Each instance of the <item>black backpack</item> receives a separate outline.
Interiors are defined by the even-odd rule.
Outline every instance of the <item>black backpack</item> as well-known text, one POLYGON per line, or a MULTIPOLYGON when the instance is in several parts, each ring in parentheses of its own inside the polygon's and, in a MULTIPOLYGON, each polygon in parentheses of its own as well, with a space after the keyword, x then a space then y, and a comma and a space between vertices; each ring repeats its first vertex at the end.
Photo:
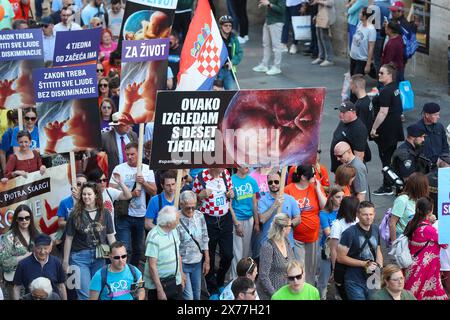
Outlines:
MULTIPOLYGON (((112 293, 110 285, 107 283, 108 265, 104 266, 103 266, 101 270, 101 290, 100 290, 98 299, 100 300, 101 293, 102 293, 105 287, 107 288, 109 293, 111 294, 112 293)), ((135 267, 127 263, 127 265, 129 268, 132 274, 133 277, 133 281, 135 284, 138 280, 136 272, 135 267)), ((135 300, 133 293, 132 295, 135 300)), ((111 297, 111 301, 112 299, 114 297, 111 297)))

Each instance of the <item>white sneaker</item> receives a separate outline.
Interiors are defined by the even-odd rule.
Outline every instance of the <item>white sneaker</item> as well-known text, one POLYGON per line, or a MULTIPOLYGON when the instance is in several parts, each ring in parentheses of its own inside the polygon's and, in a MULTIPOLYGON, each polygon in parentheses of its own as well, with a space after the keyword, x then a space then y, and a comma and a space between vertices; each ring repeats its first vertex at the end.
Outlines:
POLYGON ((244 38, 246 41, 249 41, 249 36, 247 35, 245 35, 244 38))
POLYGON ((281 74, 282 72, 278 67, 272 66, 271 69, 266 72, 267 75, 274 75, 281 74))
POLYGON ((265 66, 263 64, 259 64, 259 65, 253 68, 252 70, 256 72, 267 72, 269 69, 265 66))
POLYGON ((287 53, 289 50, 286 44, 282 44, 282 47, 281 52, 283 53, 287 53))
POLYGON ((324 61, 320 64, 320 67, 325 67, 334 65, 334 62, 333 62, 326 60, 324 61))
POLYGON ((314 65, 322 63, 324 61, 320 58, 318 58, 314 60, 310 63, 314 65))
POLYGON ((240 44, 242 44, 246 43, 247 39, 246 41, 245 38, 238 36, 238 40, 240 44))
POLYGON ((291 44, 289 51, 290 54, 296 54, 298 50, 297 47, 297 45, 293 44, 291 44))

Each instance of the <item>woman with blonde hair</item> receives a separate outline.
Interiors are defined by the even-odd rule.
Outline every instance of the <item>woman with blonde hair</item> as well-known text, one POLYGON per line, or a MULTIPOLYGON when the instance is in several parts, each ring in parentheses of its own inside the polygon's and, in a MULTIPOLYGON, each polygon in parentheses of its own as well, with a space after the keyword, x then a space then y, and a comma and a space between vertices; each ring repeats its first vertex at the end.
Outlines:
POLYGON ((413 294, 408 291, 404 289, 405 280, 404 276, 400 267, 394 264, 389 264, 383 268, 382 277, 381 289, 374 294, 371 300, 416 300, 413 294))
POLYGON ((293 258, 294 253, 289 243, 288 236, 291 230, 292 221, 286 214, 280 213, 275 215, 274 219, 270 228, 267 242, 262 245, 260 257, 260 271, 257 283, 258 292, 261 300, 270 300, 272 296, 278 289, 287 284, 286 276, 287 265, 293 258))

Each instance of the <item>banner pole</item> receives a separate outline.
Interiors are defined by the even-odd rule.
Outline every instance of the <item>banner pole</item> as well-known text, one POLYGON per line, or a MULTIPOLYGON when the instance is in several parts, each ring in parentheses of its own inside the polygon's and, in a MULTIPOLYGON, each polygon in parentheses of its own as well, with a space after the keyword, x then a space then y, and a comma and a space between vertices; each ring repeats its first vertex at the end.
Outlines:
POLYGON ((174 200, 174 204, 175 208, 179 209, 179 201, 181 188, 182 172, 183 171, 182 169, 178 169, 177 171, 176 186, 176 191, 174 200))
POLYGON ((69 154, 70 158, 70 163, 71 177, 71 181, 72 187, 76 187, 76 170, 75 155, 73 151, 72 150, 69 154))
MULTIPOLYGON (((233 68, 231 68, 231 71, 237 86, 238 90, 240 90, 240 86, 238 82, 237 77, 235 73, 233 68)), ((230 59, 229 57, 227 58, 229 63, 232 64, 230 59)))
MULTIPOLYGON (((281 175, 280 186, 279 195, 284 195, 284 190, 286 178, 287 172, 287 167, 285 166, 283 166, 281 175)), ((277 213, 281 213, 282 209, 282 206, 279 206, 277 210, 277 213)))
POLYGON ((23 130, 23 118, 22 107, 19 107, 18 110, 18 120, 19 130, 23 130))
MULTIPOLYGON (((139 126, 139 130, 138 149, 138 155, 137 170, 137 174, 141 174, 142 172, 142 164, 143 154, 144 134, 144 128, 145 124, 144 123, 140 123, 139 126)), ((140 191, 142 187, 140 183, 137 183, 136 185, 136 189, 140 191)))

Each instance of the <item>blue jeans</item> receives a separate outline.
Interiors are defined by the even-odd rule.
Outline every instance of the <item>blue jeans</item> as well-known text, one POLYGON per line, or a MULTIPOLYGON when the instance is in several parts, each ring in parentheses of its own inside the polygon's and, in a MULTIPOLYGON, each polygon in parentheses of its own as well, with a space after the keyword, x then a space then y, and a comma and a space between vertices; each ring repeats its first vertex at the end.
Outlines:
POLYGON ((238 30, 239 25, 239 21, 236 12, 235 14, 235 10, 234 5, 232 0, 227 0, 227 6, 228 14, 232 16, 233 20, 233 24, 232 22, 233 28, 234 30, 238 30))
POLYGON ((200 300, 201 288, 202 266, 202 261, 192 264, 187 264, 183 263, 183 271, 186 276, 186 284, 183 293, 183 300, 200 300))
POLYGON ((143 253, 144 249, 145 236, 144 225, 144 217, 137 217, 126 216, 122 217, 118 217, 115 219, 116 233, 116 239, 125 243, 128 252, 131 256, 129 263, 137 267, 139 266, 140 259, 143 253))
POLYGON ((93 249, 87 249, 76 252, 71 252, 69 261, 70 265, 74 265, 80 267, 80 288, 77 289, 78 300, 89 300, 89 288, 90 282, 96 271, 103 267, 105 263, 105 259, 99 259, 95 258, 95 248, 93 249))
POLYGON ((357 26, 348 23, 348 39, 349 51, 351 48, 351 46, 354 34, 356 33, 357 26))
MULTIPOLYGON (((289 32, 291 28, 292 24, 291 17, 294 16, 298 16, 300 15, 299 11, 302 4, 298 4, 298 5, 290 7, 286 7, 285 14, 285 20, 283 28, 281 41, 283 44, 287 44, 289 39, 289 32)), ((295 40, 295 38, 293 35, 293 44, 298 44, 298 40, 295 40)))
POLYGON ((361 283, 356 281, 348 280, 346 279, 344 283, 346 292, 349 300, 369 300, 369 291, 366 285, 366 283, 361 283))
POLYGON ((223 80, 224 88, 226 90, 237 90, 237 86, 231 70, 229 70, 225 67, 223 68, 221 68, 217 76, 217 78, 223 80))

